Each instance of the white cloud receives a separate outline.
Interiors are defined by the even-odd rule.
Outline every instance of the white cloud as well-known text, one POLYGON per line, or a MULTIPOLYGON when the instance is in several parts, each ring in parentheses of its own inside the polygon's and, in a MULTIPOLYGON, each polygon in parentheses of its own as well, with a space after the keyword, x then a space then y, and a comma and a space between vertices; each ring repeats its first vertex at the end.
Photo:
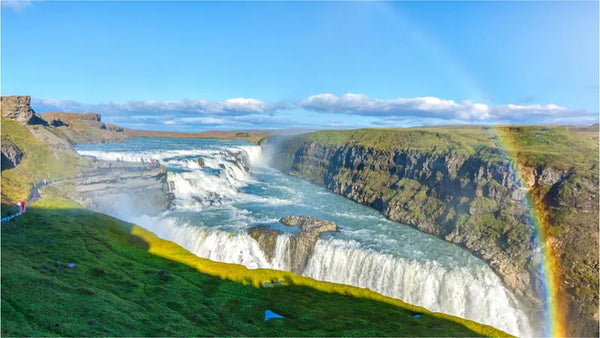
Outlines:
POLYGON ((7 9, 13 10, 18 12, 22 10, 27 7, 31 6, 33 1, 29 0, 0 0, 2 8, 7 9))
POLYGON ((176 125, 180 128, 191 128, 195 126, 209 125, 219 128, 345 128, 370 126, 408 126, 442 124, 590 124, 598 122, 598 114, 589 111, 571 109, 554 104, 529 104, 525 105, 511 104, 493 106, 468 100, 459 102, 430 96, 426 97, 386 99, 371 98, 363 94, 350 93, 338 96, 328 93, 323 93, 298 101, 265 102, 254 98, 231 98, 223 101, 193 100, 163 101, 131 101, 124 103, 112 103, 86 104, 72 100, 32 99, 32 106, 39 112, 51 111, 94 112, 102 114, 103 120, 128 126, 141 123, 169 126, 176 125))
POLYGON ((210 124, 222 124, 226 123, 226 120, 220 118, 206 117, 185 117, 187 118, 182 118, 178 120, 184 123, 191 123, 210 124))
POLYGON ((232 99, 225 100, 222 105, 223 109, 229 111, 235 111, 257 113, 264 113, 267 109, 267 104, 259 100, 251 98, 230 98, 232 99))
POLYGON ((383 99, 370 98, 365 95, 350 93, 338 96, 328 93, 309 96, 299 103, 301 107, 318 112, 335 113, 382 117, 380 124, 395 124, 399 121, 404 121, 418 119, 425 121, 431 121, 457 123, 496 123, 500 122, 511 123, 558 123, 555 121, 585 121, 597 120, 597 115, 588 111, 570 109, 554 104, 538 105, 518 105, 512 104, 493 106, 468 100, 457 102, 453 100, 430 97, 383 99))
POLYGON ((470 101, 465 101, 458 103, 453 100, 443 99, 432 97, 400 98, 388 100, 382 99, 373 99, 361 94, 356 94, 350 93, 338 96, 328 93, 310 96, 306 99, 301 101, 300 105, 305 108, 317 111, 336 113, 343 113, 370 116, 381 116, 403 114, 408 115, 412 114, 414 115, 429 114, 433 116, 444 116, 451 117, 456 116, 465 119, 473 119, 482 120, 489 117, 489 110, 487 106, 483 104, 477 104, 470 101))
POLYGON ((124 103, 114 103, 84 104, 80 102, 72 100, 36 99, 32 99, 32 104, 36 106, 42 106, 46 111, 55 110, 60 111, 91 112, 97 112, 101 114, 134 113, 146 113, 150 114, 169 113, 194 114, 227 114, 234 115, 238 114, 242 115, 251 113, 256 114, 262 114, 271 113, 281 108, 281 105, 266 103, 257 99, 251 98, 233 98, 220 102, 218 101, 214 102, 203 100, 153 101, 131 101, 124 103))

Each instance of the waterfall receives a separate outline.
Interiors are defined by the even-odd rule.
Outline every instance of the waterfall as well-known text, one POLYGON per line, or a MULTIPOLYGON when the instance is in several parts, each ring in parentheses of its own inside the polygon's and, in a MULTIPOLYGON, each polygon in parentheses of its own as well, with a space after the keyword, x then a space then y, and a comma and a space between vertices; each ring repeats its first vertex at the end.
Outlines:
MULTIPOLYGON (((319 239, 309 260, 302 274, 315 279, 367 288, 393 298, 400 299, 411 304, 422 306, 432 311, 446 313, 493 326, 514 335, 527 336, 534 335, 527 316, 518 306, 518 303, 503 286, 500 280, 489 268, 460 266, 455 268, 449 268, 434 261, 421 261, 408 259, 361 248, 360 243, 336 239, 319 239)), ((290 271, 289 234, 279 235, 276 242, 273 259, 269 260, 261 250, 258 243, 245 232, 232 232, 178 223, 177 218, 167 218, 145 222, 144 226, 161 237, 179 244, 197 256, 223 262, 241 264, 249 268, 267 268, 290 271)))
POLYGON ((352 285, 370 289, 390 297, 397 298, 409 303, 421 306, 435 312, 441 312, 473 320, 482 323, 492 325, 509 333, 527 336, 533 335, 527 316, 524 312, 514 307, 516 301, 503 286, 499 278, 489 269, 470 268, 465 266, 450 269, 434 261, 418 261, 362 249, 355 244, 340 240, 319 240, 303 274, 319 280, 352 285))
MULTIPOLYGON (((175 198, 173 208, 158 216, 133 216, 126 220, 142 225, 160 237, 177 243, 197 256, 217 261, 244 265, 249 268, 267 268, 290 271, 291 267, 290 233, 284 232, 269 242, 272 257, 268 257, 248 231, 251 226, 277 223, 273 214, 267 211, 287 204, 286 212, 294 211, 301 206, 314 205, 316 211, 326 206, 327 217, 341 217, 347 220, 346 213, 354 214, 353 207, 344 203, 353 203, 345 200, 332 210, 327 203, 319 205, 321 196, 332 196, 327 192, 313 192, 309 186, 301 189, 279 173, 275 180, 262 186, 249 167, 263 166, 261 147, 250 145, 228 147, 222 145, 218 147, 196 149, 130 152, 85 150, 79 153, 107 160, 139 161, 141 157, 157 159, 168 168, 168 176, 175 198), (255 204, 260 204, 258 211, 251 211, 255 204), (266 193, 260 194, 261 189, 273 189, 266 193), (240 202, 252 205, 239 207, 240 202), (250 190, 258 184, 258 190, 250 190)), ((452 256, 420 255, 398 249, 391 244, 381 242, 380 246, 392 245, 384 250, 361 244, 365 236, 384 233, 402 225, 381 220, 383 216, 365 213, 365 217, 354 219, 361 227, 342 229, 346 237, 335 234, 318 239, 302 274, 316 279, 367 288, 385 295, 438 312, 447 313, 493 326, 514 335, 531 336, 536 334, 519 303, 504 287, 501 281, 485 263, 475 259, 469 260, 452 256), (347 237, 351 234, 363 234, 358 237, 347 237)), ((444 252, 435 249, 449 244, 416 232, 414 245, 422 252, 444 252)), ((357 215, 362 215, 362 211, 356 211, 357 215)))

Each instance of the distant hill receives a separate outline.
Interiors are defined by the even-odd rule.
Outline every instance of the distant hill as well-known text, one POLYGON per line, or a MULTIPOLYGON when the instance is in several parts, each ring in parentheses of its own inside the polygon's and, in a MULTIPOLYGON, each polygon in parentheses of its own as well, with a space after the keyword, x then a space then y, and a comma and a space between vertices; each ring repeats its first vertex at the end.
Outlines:
POLYGON ((222 139, 245 140, 253 143, 257 143, 262 139, 271 135, 274 132, 263 130, 250 130, 228 131, 216 131, 216 130, 197 133, 186 133, 162 131, 151 131, 127 129, 127 134, 131 137, 156 137, 179 138, 207 138, 222 139))

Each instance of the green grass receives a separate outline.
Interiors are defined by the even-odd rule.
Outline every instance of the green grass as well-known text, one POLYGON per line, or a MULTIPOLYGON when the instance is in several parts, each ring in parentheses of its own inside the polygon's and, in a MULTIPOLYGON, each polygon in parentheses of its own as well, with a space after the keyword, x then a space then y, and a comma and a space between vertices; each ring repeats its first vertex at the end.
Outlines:
POLYGON ((318 131, 308 135, 308 141, 318 142, 323 144, 341 146, 348 144, 353 145, 358 145, 383 151, 395 150, 416 151, 439 154, 448 153, 455 153, 468 155, 472 154, 482 147, 490 147, 494 145, 494 134, 487 128, 470 127, 460 128, 449 128, 438 127, 434 128, 393 128, 346 130, 318 131))
MULTIPOLYGON (((2 118, 2 140, 10 139, 10 141, 18 145, 22 150, 24 155, 20 164, 15 168, 2 171, 2 202, 9 204, 18 200, 27 198, 30 188, 36 183, 44 179, 48 180, 65 178, 74 176, 80 169, 86 166, 88 162, 71 151, 71 152, 50 147, 44 142, 36 138, 29 132, 25 126, 15 121, 2 118)), ((32 128, 44 128, 41 126, 32 126, 32 128)))
POLYGON ((580 173, 597 177, 598 169, 598 145, 597 141, 585 134, 563 127, 525 126, 496 128, 508 149, 516 158, 520 165, 533 167, 538 166, 551 166, 561 170, 575 170, 580 173))
POLYGON ((187 336, 210 335, 283 336, 473 336, 477 333, 490 335, 504 335, 492 328, 445 315, 431 313, 376 294, 367 290, 316 281, 288 273, 269 270, 249 270, 242 266, 212 262, 198 258, 173 243, 161 240, 145 230, 107 216, 83 209, 66 200, 41 200, 27 214, 2 225, 2 336, 58 335, 69 336, 187 336), (250 285, 278 279, 285 280, 285 286, 262 288, 250 285), (279 320, 263 321, 265 308, 287 317, 279 320), (71 270, 64 265, 71 261, 77 266, 71 270), (414 313, 422 313, 422 318, 413 318, 414 313))
POLYGON ((306 135, 306 141, 335 146, 356 145, 381 151, 395 151, 416 152, 432 154, 453 154, 453 156, 469 156, 477 153, 479 158, 488 162, 515 160, 520 164, 531 166, 552 166, 565 171, 573 168, 598 172, 598 144, 596 140, 583 133, 564 127, 530 126, 500 126, 494 127, 458 126, 454 127, 387 128, 378 129, 338 130, 317 131, 306 135))
MULTIPOLYGON (((285 272, 261 269, 251 270, 239 265, 219 263, 199 258, 175 244, 161 239, 142 228, 81 208, 73 202, 59 197, 68 186, 63 184, 41 188, 45 198, 31 206, 26 214, 1 225, 2 263, 1 334, 5 336, 191 336, 222 335, 267 336, 497 336, 505 334, 490 327, 448 315, 433 313, 365 289, 323 282, 285 272), (281 320, 263 321, 266 308, 287 317, 281 320), (263 288, 264 282, 284 281, 283 287, 263 288), (67 268, 66 263, 76 263, 76 268, 67 268), (422 318, 413 318, 416 313, 422 314, 422 318)), ((26 197, 31 185, 43 179, 51 180, 70 177, 86 166, 87 162, 66 150, 53 149, 33 136, 23 125, 2 119, 2 136, 16 143, 24 152, 23 160, 16 168, 2 171, 2 214, 12 211, 14 200, 26 197)))

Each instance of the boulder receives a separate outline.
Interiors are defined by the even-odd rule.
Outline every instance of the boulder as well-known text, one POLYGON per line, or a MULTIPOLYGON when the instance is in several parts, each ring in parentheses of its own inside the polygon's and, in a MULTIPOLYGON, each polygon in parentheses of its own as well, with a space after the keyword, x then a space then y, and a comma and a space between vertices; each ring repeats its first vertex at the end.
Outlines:
MULTIPOLYGON (((288 257, 283 258, 289 265, 290 271, 298 274, 302 273, 312 253, 318 237, 320 233, 337 231, 337 226, 335 222, 304 216, 288 216, 280 219, 280 223, 292 227, 299 227, 298 231, 291 236, 289 242, 289 249, 287 252, 288 257)), ((281 231, 272 229, 266 225, 250 228, 249 233, 252 238, 256 240, 262 250, 269 261, 273 260, 278 236, 282 234, 281 231)))

